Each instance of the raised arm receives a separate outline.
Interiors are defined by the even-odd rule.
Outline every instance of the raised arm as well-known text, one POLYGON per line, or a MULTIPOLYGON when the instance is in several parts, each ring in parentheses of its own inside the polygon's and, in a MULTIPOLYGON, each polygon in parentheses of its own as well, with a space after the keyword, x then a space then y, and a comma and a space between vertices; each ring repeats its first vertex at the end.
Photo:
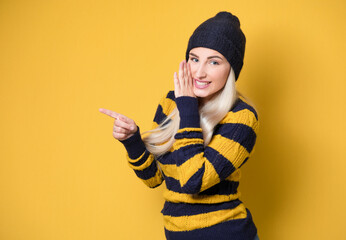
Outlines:
POLYGON ((205 148, 198 110, 198 99, 188 96, 182 96, 175 99, 179 112, 181 120, 179 129, 175 137, 176 140, 173 146, 175 150, 172 158, 176 167, 181 187, 183 193, 195 194, 203 191, 219 183, 223 180, 229 178, 234 171, 241 167, 250 156, 255 144, 258 125, 257 114, 253 108, 242 101, 238 106, 228 113, 226 117, 221 122, 209 144, 205 148))
MULTIPOLYGON (((178 131, 175 135, 175 141, 173 145, 173 152, 169 162, 166 161, 164 167, 168 169, 171 174, 171 178, 167 178, 167 186, 170 185, 179 192, 190 194, 195 194, 203 192, 207 194, 207 189, 212 192, 211 188, 225 179, 230 181, 239 178, 239 171, 236 171, 246 162, 253 150, 255 144, 258 126, 258 120, 256 111, 249 105, 239 99, 235 106, 222 120, 215 128, 213 136, 209 144, 205 148, 200 120, 198 104, 198 99, 193 91, 194 87, 191 65, 185 61, 181 61, 179 68, 179 77, 175 72, 174 76, 175 97, 175 102, 179 111, 180 121, 180 125, 178 131)), ((223 182, 227 185, 228 181, 223 182)))

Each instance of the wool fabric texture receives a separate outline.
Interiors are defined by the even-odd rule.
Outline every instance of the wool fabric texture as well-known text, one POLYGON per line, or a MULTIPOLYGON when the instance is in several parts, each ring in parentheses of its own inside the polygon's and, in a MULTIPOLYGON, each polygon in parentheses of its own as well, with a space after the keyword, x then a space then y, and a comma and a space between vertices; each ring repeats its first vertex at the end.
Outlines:
POLYGON ((162 123, 177 106, 181 118, 178 132, 174 135, 175 141, 170 151, 158 158, 147 150, 141 136, 139 126, 136 133, 128 139, 122 141, 127 151, 126 156, 129 165, 140 179, 150 188, 155 188, 165 182, 164 194, 165 202, 162 210, 166 239, 171 240, 253 240, 257 233, 257 229, 250 212, 240 199, 241 194, 238 188, 241 175, 241 167, 246 163, 253 153, 259 126, 258 116, 256 110, 242 98, 239 98, 235 104, 215 128, 212 139, 208 145, 204 146, 202 129, 200 123, 197 98, 186 96, 175 97, 174 91, 169 91, 160 99, 153 121, 152 130, 162 123))
POLYGON ((238 17, 229 12, 223 11, 218 13, 213 17, 207 20, 198 26, 193 33, 189 40, 188 45, 186 52, 186 62, 189 58, 189 54, 190 50, 196 47, 203 47, 212 49, 217 51, 223 55, 227 59, 234 71, 236 80, 236 82, 238 78, 243 65, 243 62, 245 51, 246 38, 240 27, 240 22, 238 17))

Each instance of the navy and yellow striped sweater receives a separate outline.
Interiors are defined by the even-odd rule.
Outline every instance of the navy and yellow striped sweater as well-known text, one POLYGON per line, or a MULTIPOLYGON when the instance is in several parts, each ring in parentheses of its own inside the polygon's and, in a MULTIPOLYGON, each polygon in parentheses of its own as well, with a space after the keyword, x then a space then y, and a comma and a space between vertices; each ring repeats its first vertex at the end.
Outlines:
POLYGON ((208 145, 204 147, 203 138, 198 109, 198 102, 197 98, 186 96, 175 98, 174 91, 169 91, 161 100, 157 108, 153 123, 153 128, 157 127, 172 111, 177 106, 180 117, 180 127, 175 136, 175 141, 170 151, 156 159, 146 148, 140 134, 140 129, 131 137, 122 141, 127 151, 126 156, 130 166, 146 185, 152 188, 157 187, 165 180, 166 186, 164 192, 165 204, 162 210, 166 235, 168 239, 253 239, 257 232, 250 212, 239 199, 241 193, 237 190, 241 174, 240 167, 246 162, 253 152, 259 124, 256 111, 241 96, 234 106, 215 128, 212 139, 208 145))

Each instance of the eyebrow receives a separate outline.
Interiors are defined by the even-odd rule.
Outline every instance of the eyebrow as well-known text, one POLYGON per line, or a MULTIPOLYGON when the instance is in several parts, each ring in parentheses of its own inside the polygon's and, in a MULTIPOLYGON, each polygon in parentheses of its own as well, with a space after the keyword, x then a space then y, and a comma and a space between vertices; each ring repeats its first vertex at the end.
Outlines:
MULTIPOLYGON (((206 59, 215 58, 220 58, 222 61, 222 58, 218 56, 214 55, 216 56, 210 56, 206 59)), ((199 57, 197 55, 193 53, 190 53, 188 54, 196 57, 199 57)))

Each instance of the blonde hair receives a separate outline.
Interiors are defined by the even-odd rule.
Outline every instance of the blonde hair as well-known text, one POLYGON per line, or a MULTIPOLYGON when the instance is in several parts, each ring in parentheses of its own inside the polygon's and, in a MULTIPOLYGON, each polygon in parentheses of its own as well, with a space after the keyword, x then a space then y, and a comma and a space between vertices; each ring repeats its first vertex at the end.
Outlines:
MULTIPOLYGON (((204 146, 208 145, 212 137, 215 127, 226 115, 234 105, 240 94, 236 89, 235 82, 235 75, 231 66, 229 75, 225 85, 222 89, 213 96, 210 100, 203 104, 199 103, 200 124, 202 129, 204 142, 204 146)), ((153 153, 156 156, 161 156, 170 150, 175 140, 174 136, 177 132, 179 128, 180 122, 179 112, 176 106, 171 113, 154 129, 142 133, 142 137, 145 145, 149 152, 153 153)))

